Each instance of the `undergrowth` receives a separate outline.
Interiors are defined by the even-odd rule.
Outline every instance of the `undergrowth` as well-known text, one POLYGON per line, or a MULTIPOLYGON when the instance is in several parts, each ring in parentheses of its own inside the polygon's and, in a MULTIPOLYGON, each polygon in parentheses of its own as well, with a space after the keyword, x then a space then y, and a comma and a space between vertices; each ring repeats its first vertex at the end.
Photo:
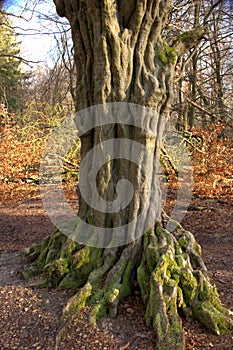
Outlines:
MULTIPOLYGON (((47 104, 38 106, 31 104, 27 106, 23 116, 15 115, 10 115, 3 108, 0 112, 1 121, 0 119, 0 184, 5 186, 5 190, 13 184, 20 185, 29 184, 38 185, 39 181, 39 168, 42 155, 46 145, 46 141, 51 134, 53 129, 61 124, 64 119, 64 111, 58 106, 52 107, 47 104)), ((205 128, 193 128, 184 134, 183 136, 192 158, 194 177, 194 187, 193 192, 197 195, 216 198, 232 197, 233 167, 233 156, 232 129, 223 123, 210 124, 205 128)), ((64 176, 64 183, 74 186, 77 182, 80 159, 80 143, 78 142, 69 152, 63 160, 64 176)), ((170 182, 175 182, 176 178, 175 159, 162 151, 163 163, 165 167, 165 172, 170 182)))

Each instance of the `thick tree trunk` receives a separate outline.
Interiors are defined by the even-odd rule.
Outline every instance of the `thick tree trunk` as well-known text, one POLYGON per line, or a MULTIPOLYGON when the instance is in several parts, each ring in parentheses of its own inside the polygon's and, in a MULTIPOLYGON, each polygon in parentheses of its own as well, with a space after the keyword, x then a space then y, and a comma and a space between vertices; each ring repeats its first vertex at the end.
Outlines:
MULTIPOLYGON (((161 38, 161 33, 172 8, 172 1, 103 1, 91 0, 89 1, 60 1, 56 2, 58 13, 67 17, 71 23, 77 72, 77 96, 76 107, 77 111, 90 106, 112 102, 125 102, 134 103, 155 109, 154 121, 157 135, 163 135, 163 120, 168 116, 173 90, 173 76, 176 54, 161 38)), ((146 191, 142 194, 145 183, 145 174, 135 164, 122 160, 116 160, 110 162, 99 170, 97 184, 99 195, 109 201, 113 201, 116 195, 116 183, 123 178, 127 178, 141 195, 136 194, 127 209, 118 214, 103 213, 95 210, 84 201, 80 195, 80 205, 79 216, 83 219, 91 222, 100 227, 115 227, 122 226, 132 221, 144 207, 148 203, 153 204, 154 200, 147 197, 146 191)), ((111 139, 130 139, 145 146, 159 160, 160 146, 159 137, 152 137, 142 129, 124 125, 124 121, 120 124, 112 124, 98 127, 81 137, 81 159, 85 157, 89 151, 97 145, 111 139)), ((142 153, 138 155, 139 163, 156 174, 157 170, 150 164, 146 163, 142 148, 142 153)), ((154 205, 157 211, 158 220, 161 213, 159 186, 154 205)), ((149 187, 157 180, 151 176, 149 187)), ((91 172, 92 166, 90 162, 87 174, 91 172)))
MULTIPOLYGON (((133 221, 146 208, 149 214, 152 207, 157 223, 137 236, 132 228, 127 234, 131 236, 130 243, 124 246, 105 244, 105 248, 83 246, 68 239, 57 231, 39 246, 32 248, 27 252, 35 262, 35 266, 47 276, 45 282, 60 288, 80 288, 77 294, 70 300, 65 309, 66 315, 71 315, 80 311, 86 305, 90 305, 90 320, 94 322, 108 312, 113 318, 117 312, 118 303, 130 294, 133 282, 137 278, 143 299, 147 305, 146 318, 148 325, 156 329, 158 350, 166 349, 181 350, 185 348, 180 313, 197 318, 205 325, 216 333, 229 330, 228 312, 221 307, 216 290, 211 284, 206 274, 206 269, 201 258, 200 248, 191 234, 180 227, 172 234, 164 229, 161 224, 161 196, 156 176, 161 144, 159 135, 163 133, 163 120, 167 118, 173 94, 173 74, 177 57, 198 41, 203 33, 199 28, 197 32, 182 37, 171 47, 163 41, 161 34, 174 4, 171 0, 131 0, 125 1, 101 0, 55 0, 58 14, 67 17, 71 24, 77 72, 77 95, 76 109, 80 110, 94 105, 112 102, 127 102, 149 107, 155 111, 155 116, 150 118, 150 123, 156 127, 156 133, 153 137, 139 127, 133 127, 124 122, 104 125, 91 130, 81 137, 81 159, 85 157, 92 148, 112 139, 129 139, 142 145, 154 155, 155 162, 145 158, 142 149, 138 156, 138 166, 124 159, 115 159, 100 168, 97 177, 97 186, 100 196, 109 202, 116 200, 118 182, 126 178, 133 184, 135 191, 133 198, 127 208, 116 213, 98 211, 80 197, 79 217, 97 227, 109 228, 120 227, 133 221), (148 185, 154 188, 152 192, 144 189, 148 185)), ((92 170, 94 163, 90 162, 87 172, 87 176, 92 170)))

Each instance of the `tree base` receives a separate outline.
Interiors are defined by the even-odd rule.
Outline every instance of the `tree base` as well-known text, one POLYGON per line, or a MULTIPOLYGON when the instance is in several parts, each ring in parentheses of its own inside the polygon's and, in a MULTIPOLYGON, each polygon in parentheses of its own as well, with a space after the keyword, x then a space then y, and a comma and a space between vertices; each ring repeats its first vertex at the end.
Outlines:
POLYGON ((164 350, 170 347, 174 350, 185 350, 185 339, 182 327, 182 316, 196 319, 215 334, 228 333, 233 330, 233 321, 228 310, 224 308, 221 304, 216 287, 210 282, 205 265, 201 257, 201 249, 192 234, 179 226, 177 230, 171 234, 158 223, 155 229, 146 233, 143 238, 124 247, 109 249, 94 248, 80 245, 70 240, 56 231, 41 244, 28 249, 26 253, 34 262, 30 273, 43 273, 45 279, 41 286, 57 287, 59 289, 73 289, 78 291, 69 301, 64 309, 64 316, 73 317, 88 305, 89 311, 89 320, 93 323, 107 314, 114 318, 117 314, 118 303, 132 293, 133 282, 137 280, 143 300, 147 306, 145 318, 148 326, 154 328, 156 332, 158 350, 164 350))

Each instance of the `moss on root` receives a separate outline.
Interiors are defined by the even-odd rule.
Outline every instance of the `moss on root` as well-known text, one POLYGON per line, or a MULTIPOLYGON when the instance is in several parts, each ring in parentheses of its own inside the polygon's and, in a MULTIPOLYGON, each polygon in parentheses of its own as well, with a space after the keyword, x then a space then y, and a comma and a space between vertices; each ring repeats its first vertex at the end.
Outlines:
POLYGON ((191 233, 180 228, 172 234, 164 229, 158 224, 155 233, 150 231, 145 239, 148 243, 144 247, 144 251, 141 263, 138 269, 138 281, 141 288, 143 300, 147 303, 146 319, 148 326, 154 327, 156 332, 159 350, 165 349, 170 347, 175 350, 185 349, 185 341, 182 329, 181 319, 179 315, 180 311, 188 317, 192 317, 198 320, 215 334, 226 333, 232 331, 232 321, 229 316, 229 312, 221 305, 216 288, 210 281, 206 273, 206 269, 201 257, 201 251, 199 246, 191 233))
POLYGON ((145 316, 148 326, 155 329, 157 340, 157 350, 163 350, 169 348, 176 350, 185 350, 185 341, 180 314, 197 319, 205 326, 216 334, 227 333, 233 330, 233 323, 228 311, 221 304, 216 288, 209 280, 205 266, 201 256, 201 249, 192 234, 179 226, 175 232, 171 233, 164 229, 161 224, 157 224, 155 230, 151 230, 145 234, 141 240, 136 241, 125 247, 110 249, 93 248, 77 244, 56 231, 40 245, 36 245, 26 252, 32 260, 36 258, 33 267, 38 273, 44 273, 46 279, 44 284, 62 289, 73 289, 78 291, 69 301, 64 310, 64 316, 72 317, 85 307, 89 307, 89 321, 93 323, 108 313, 112 317, 116 316, 119 302, 131 293, 133 282, 136 278, 140 287, 142 299, 147 306, 145 316))

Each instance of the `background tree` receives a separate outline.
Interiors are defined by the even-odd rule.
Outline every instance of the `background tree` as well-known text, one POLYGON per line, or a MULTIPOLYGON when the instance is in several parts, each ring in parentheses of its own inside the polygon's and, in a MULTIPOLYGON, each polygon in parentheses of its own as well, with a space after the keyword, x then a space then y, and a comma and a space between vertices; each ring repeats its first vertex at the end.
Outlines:
POLYGON ((29 61, 26 70, 25 78, 23 81, 23 89, 21 98, 24 102, 24 107, 18 116, 18 120, 20 124, 33 124, 35 114, 38 121, 42 113, 49 121, 49 115, 46 116, 49 110, 58 117, 57 113, 60 108, 61 113, 60 118, 56 119, 57 126, 64 116, 64 112, 74 112, 75 89, 74 85, 75 77, 75 69, 73 61, 72 44, 70 27, 65 20, 58 17, 55 8, 49 2, 44 3, 33 1, 29 1, 24 4, 26 13, 20 14, 20 22, 16 21, 15 25, 20 35, 27 40, 28 36, 37 38, 38 34, 43 36, 45 42, 49 42, 49 51, 45 52, 39 57, 37 62, 29 61), (22 20, 27 20, 27 25, 25 29, 21 23, 22 20), (30 21, 35 22, 35 29, 30 25, 30 21), (44 12, 45 4, 48 11, 44 12), (30 69, 31 63, 35 64, 30 69))
POLYGON ((178 34, 182 31, 182 26, 193 25, 200 23, 204 23, 206 27, 205 38, 199 47, 192 49, 184 57, 177 68, 176 86, 175 87, 177 97, 174 104, 174 109, 177 113, 177 119, 179 127, 186 129, 194 125, 198 126, 203 125, 205 128, 209 122, 213 122, 217 120, 221 120, 227 123, 231 122, 232 103, 229 97, 231 93, 231 85, 228 78, 232 75, 232 62, 233 62, 231 45, 232 39, 232 10, 229 2, 225 1, 210 2, 197 0, 193 2, 192 6, 189 6, 188 2, 182 1, 177 1, 175 10, 173 16, 173 23, 171 21, 169 30, 178 34), (211 13, 207 16, 209 9, 209 5, 213 7, 211 13))
MULTIPOLYGON (((80 288, 78 292, 67 304, 65 311, 68 316, 79 311, 86 305, 90 306, 90 320, 94 322, 108 312, 112 316, 116 316, 118 303, 130 294, 135 280, 140 288, 142 298, 147 305, 146 316, 147 325, 155 328, 157 339, 157 349, 165 349, 169 347, 175 350, 185 349, 185 342, 180 315, 196 318, 207 327, 217 334, 230 331, 232 324, 228 311, 222 307, 216 289, 209 280, 206 269, 201 257, 201 250, 191 233, 187 232, 179 225, 172 234, 162 227, 161 197, 156 175, 157 167, 151 159, 144 160, 146 175, 141 168, 123 159, 114 159, 100 169, 96 181, 100 196, 109 202, 114 201, 117 194, 117 182, 125 177, 134 185, 135 191, 133 199, 126 209, 114 214, 101 212, 94 209, 80 195, 79 216, 85 221, 95 226, 108 228, 126 225, 137 217, 141 210, 146 210, 149 216, 153 210, 157 220, 156 224, 140 238, 136 235, 136 229, 129 232, 132 243, 109 249, 112 237, 105 237, 105 248, 96 248, 83 245, 75 242, 56 231, 40 245, 29 250, 32 259, 36 259, 35 266, 46 275, 46 283, 63 288, 80 288), (153 196, 145 190, 148 182, 154 189, 153 196)), ((189 50, 196 47, 205 34, 205 28, 200 25, 192 27, 178 35, 168 37, 164 31, 171 18, 173 1, 151 0, 139 1, 55 0, 58 15, 67 17, 71 25, 74 48, 74 61, 77 73, 76 88, 76 111, 95 105, 110 102, 129 102, 152 108, 156 112, 149 122, 155 125, 159 134, 163 132, 163 121, 169 116, 173 95, 173 85, 176 65, 189 50)), ((139 142, 152 152, 158 160, 161 146, 159 138, 149 135, 141 128, 134 128, 128 125, 116 123, 95 128, 81 137, 81 155, 82 159, 95 146, 110 139, 124 138, 139 142)), ((142 151, 137 155, 141 163, 146 154, 142 151)), ((91 161, 87 173, 87 178, 93 165, 91 161)))
POLYGON ((20 66, 21 61, 19 44, 18 39, 10 20, 9 16, 0 8, 0 98, 1 102, 6 104, 9 109, 15 111, 19 104, 22 73, 20 66))

